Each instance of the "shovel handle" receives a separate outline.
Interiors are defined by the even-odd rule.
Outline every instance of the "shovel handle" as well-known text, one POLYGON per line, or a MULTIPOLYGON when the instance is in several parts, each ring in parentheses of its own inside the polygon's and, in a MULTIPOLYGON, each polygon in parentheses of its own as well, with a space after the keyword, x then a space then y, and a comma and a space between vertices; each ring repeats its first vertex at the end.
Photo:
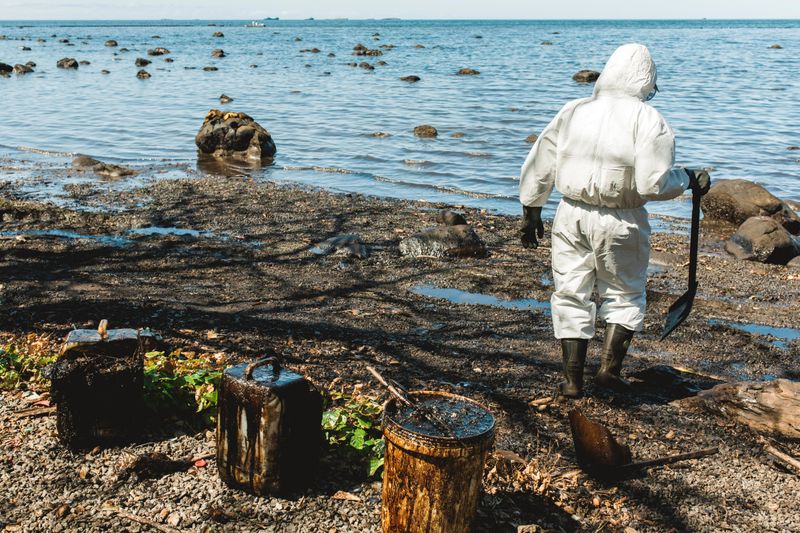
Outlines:
POLYGON ((713 455, 719 452, 719 448, 713 447, 676 455, 645 461, 630 463, 621 467, 626 469, 635 470, 658 466, 662 466, 675 463, 680 461, 700 458, 703 457, 713 455))
POLYGON ((698 188, 693 188, 692 197, 692 210, 690 236, 690 253, 689 276, 688 284, 690 291, 696 289, 697 283, 696 279, 698 258, 699 238, 700 213, 701 201, 702 195, 698 188))

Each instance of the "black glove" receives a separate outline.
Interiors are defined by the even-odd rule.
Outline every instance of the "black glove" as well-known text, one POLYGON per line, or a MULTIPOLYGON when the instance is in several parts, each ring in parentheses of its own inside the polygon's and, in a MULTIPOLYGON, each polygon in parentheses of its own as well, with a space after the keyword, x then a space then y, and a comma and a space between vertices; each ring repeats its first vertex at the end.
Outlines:
POLYGON ((541 218, 542 207, 535 207, 523 206, 523 220, 521 228, 521 239, 522 243, 525 248, 538 248, 538 240, 544 236, 544 227, 541 218))
POLYGON ((711 183, 711 179, 708 173, 704 170, 691 170, 687 169, 686 171, 690 178, 689 185, 689 189, 695 190, 699 191, 700 195, 704 195, 709 191, 711 183))

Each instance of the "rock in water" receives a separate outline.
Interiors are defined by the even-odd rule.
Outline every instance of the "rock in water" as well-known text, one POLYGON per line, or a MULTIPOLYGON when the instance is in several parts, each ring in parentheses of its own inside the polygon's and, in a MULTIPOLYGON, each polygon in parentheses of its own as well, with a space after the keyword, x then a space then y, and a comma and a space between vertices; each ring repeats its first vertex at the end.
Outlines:
POLYGON ((219 31, 217 31, 213 33, 212 36, 218 38, 223 38, 224 36, 223 32, 219 31))
POLYGON ((740 260, 751 260, 768 263, 784 265, 800 254, 800 242, 795 238, 777 221, 770 217, 763 216, 748 218, 725 245, 725 249, 740 260))
POLYGON ((420 125, 414 128, 414 135, 418 137, 429 138, 438 137, 438 132, 434 126, 428 125, 420 125))
POLYGON ((383 53, 380 49, 368 49, 364 44, 358 43, 353 49, 353 55, 358 56, 381 56, 383 53))
POLYGON ((220 49, 215 49, 211 51, 211 56, 217 58, 222 58, 226 56, 224 50, 220 49))
POLYGON ((152 56, 159 56, 163 55, 170 54, 169 50, 163 47, 155 47, 157 48, 147 50, 147 55, 152 56))
POLYGON ((63 58, 57 61, 57 67, 65 69, 78 69, 79 65, 77 61, 73 58, 63 58))
POLYGON ((233 101, 233 98, 230 97, 224 94, 222 94, 219 98, 221 104, 225 104, 229 103, 233 101))
POLYGON ((72 164, 73 168, 80 170, 91 170, 97 175, 104 178, 112 180, 134 175, 137 173, 134 169, 119 165, 105 163, 89 156, 83 155, 79 155, 73 158, 72 164))
POLYGON ((414 75, 408 75, 410 76, 405 76, 400 78, 401 81, 405 81, 410 83, 414 83, 419 81, 422 79, 418 76, 414 75))
POLYGON ((358 235, 350 234, 345 235, 341 235, 330 238, 320 243, 309 249, 310 252, 316 255, 328 255, 334 253, 339 253, 363 259, 367 258, 369 254, 367 249, 358 235))
POLYGON ((773 195, 762 186, 751 181, 740 179, 716 181, 708 193, 703 197, 701 205, 705 217, 710 219, 725 220, 737 225, 744 223, 749 217, 768 216, 775 219, 792 234, 800 234, 800 217, 784 202, 773 195))
POLYGON ((207 72, 213 72, 218 71, 218 68, 214 66, 205 66, 207 67, 203 67, 203 70, 207 72))
POLYGON ((528 143, 532 143, 531 144, 535 143, 538 139, 538 136, 535 134, 531 134, 524 140, 528 143))
POLYGON ((201 128, 196 136, 195 141, 201 153, 218 158, 235 158, 253 160, 261 160, 273 157, 276 152, 276 147, 268 131, 257 123, 245 113, 225 112, 213 108, 207 115, 201 128))
POLYGON ((34 72, 32 68, 26 65, 18 64, 16 64, 13 70, 15 74, 19 75, 23 75, 25 74, 34 72))
POLYGON ((487 253, 486 246, 474 230, 469 225, 462 225, 446 226, 442 225, 416 233, 401 241, 399 247, 401 255, 413 257, 443 257, 447 256, 464 257, 484 257, 487 253))
POLYGON ((109 40, 108 40, 103 44, 107 47, 114 47, 118 46, 118 44, 116 40, 111 39, 109 40))
POLYGON ((572 79, 579 83, 588 83, 595 82, 599 78, 600 74, 599 72, 591 70, 581 70, 573 75, 572 79))
POLYGON ((143 67, 148 65, 151 64, 151 61, 144 58, 137 58, 135 61, 135 66, 139 67, 143 67))
POLYGON ((141 69, 137 72, 136 77, 139 79, 149 79, 151 76, 151 74, 145 70, 141 69))
POLYGON ((481 73, 480 72, 474 69, 468 68, 461 68, 457 73, 457 75, 478 75, 481 73))
POLYGON ((3 63, 0 63, 0 73, 10 73, 13 71, 13 67, 11 65, 3 63))

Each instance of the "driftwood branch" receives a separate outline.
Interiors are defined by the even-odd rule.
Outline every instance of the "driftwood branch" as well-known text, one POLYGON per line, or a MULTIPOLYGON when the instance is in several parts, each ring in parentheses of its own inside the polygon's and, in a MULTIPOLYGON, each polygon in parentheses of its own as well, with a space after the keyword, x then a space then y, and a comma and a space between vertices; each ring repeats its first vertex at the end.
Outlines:
POLYGON ((764 449, 767 454, 774 460, 785 466, 796 474, 800 476, 800 460, 797 459, 781 451, 769 444, 765 444, 764 449))
POLYGON ((25 409, 20 410, 13 413, 14 418, 23 418, 30 417, 43 416, 53 414, 57 411, 55 406, 49 406, 47 407, 37 407, 25 409))
POLYGON ((170 526, 158 523, 117 508, 111 508, 110 511, 120 517, 155 529, 163 533, 186 533, 185 530, 181 530, 170 526))

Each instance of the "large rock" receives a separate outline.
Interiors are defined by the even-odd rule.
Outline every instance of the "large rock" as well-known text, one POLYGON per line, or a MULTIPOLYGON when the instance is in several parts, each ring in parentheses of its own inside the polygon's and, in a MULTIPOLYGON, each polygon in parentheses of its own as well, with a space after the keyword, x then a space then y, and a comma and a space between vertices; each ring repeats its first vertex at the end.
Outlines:
POLYGON ((136 175, 137 172, 131 168, 119 165, 106 163, 86 155, 78 155, 73 158, 72 165, 76 170, 85 171, 90 170, 99 176, 107 179, 114 180, 124 177, 136 175))
POLYGON ((599 78, 600 74, 599 72, 591 70, 581 70, 573 75, 572 78, 575 81, 579 83, 588 83, 595 82, 599 78))
POLYGON ((376 49, 370 49, 360 43, 353 48, 353 55, 358 56, 380 56, 384 53, 380 50, 376 49))
POLYGON ((739 259, 757 261, 776 264, 785 264, 800 254, 800 243, 780 224, 775 219, 765 216, 748 218, 726 244, 725 249, 739 259))
POLYGON ((57 67, 65 69, 78 69, 79 65, 78 61, 73 58, 63 58, 57 61, 57 67))
POLYGON ((233 158, 257 160, 273 157, 276 152, 276 147, 268 131, 257 123, 246 113, 224 112, 213 108, 207 115, 201 128, 196 136, 195 141, 201 153, 218 158, 233 158))
POLYGON ((13 67, 11 65, 3 63, 0 63, 0 73, 10 73, 13 71, 13 67))
POLYGON ((401 255, 413 257, 443 257, 447 256, 464 257, 484 257, 487 253, 486 246, 474 230, 468 225, 443 225, 421 231, 410 236, 401 241, 399 247, 401 255))
POLYGON ((800 233, 800 217, 784 202, 773 195, 762 186, 750 181, 742 179, 716 181, 708 193, 703 197, 701 205, 705 217, 709 219, 725 220, 737 225, 741 224, 750 217, 761 216, 768 216, 774 218, 790 232, 794 234, 800 233))
POLYGON ((415 136, 425 138, 432 138, 438 136, 438 132, 436 128, 430 125, 419 125, 414 128, 413 132, 415 136))

